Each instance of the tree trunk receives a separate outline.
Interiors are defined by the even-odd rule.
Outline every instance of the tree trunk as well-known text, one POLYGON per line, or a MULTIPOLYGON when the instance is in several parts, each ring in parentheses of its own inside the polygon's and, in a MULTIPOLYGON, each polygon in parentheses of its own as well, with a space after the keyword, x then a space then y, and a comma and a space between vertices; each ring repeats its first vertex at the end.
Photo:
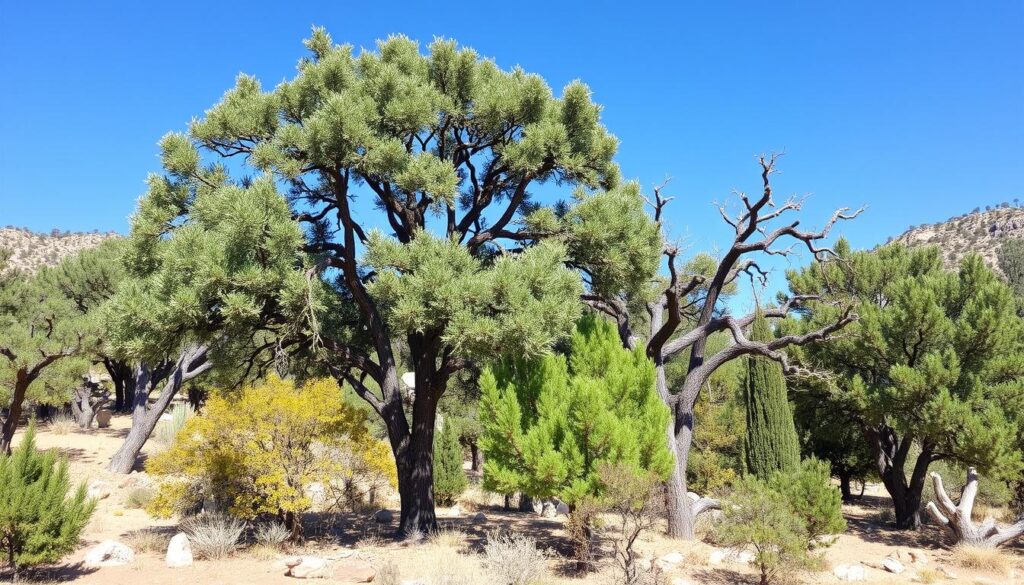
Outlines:
POLYGON ((0 428, 0 452, 10 455, 14 434, 22 413, 23 404, 30 381, 28 378, 28 373, 24 368, 20 368, 16 373, 14 389, 11 400, 8 407, 8 413, 7 417, 0 428))
POLYGON ((399 466, 399 491, 401 503, 399 534, 406 536, 417 534, 429 534, 437 531, 435 511, 433 476, 433 444, 436 409, 435 393, 428 386, 422 391, 418 383, 413 410, 413 422, 407 449, 404 454, 405 464, 399 466))
POLYGON ((667 484, 666 496, 667 516, 667 533, 669 537, 689 540, 694 538, 695 522, 691 500, 688 495, 687 482, 687 472, 688 458, 692 442, 693 418, 693 410, 680 402, 676 408, 675 421, 670 422, 668 432, 669 446, 675 457, 675 465, 671 476, 667 484))
POLYGON ((522 512, 528 512, 532 513, 535 512, 534 503, 534 499, 530 496, 526 494, 520 493, 519 497, 518 506, 518 510, 522 512))
POLYGON ((853 500, 851 488, 851 476, 847 472, 839 475, 841 493, 843 502, 849 502, 853 500))
POLYGON ((893 502, 895 517, 895 528, 899 530, 918 530, 921 525, 920 511, 922 495, 928 468, 933 458, 933 451, 931 445, 922 445, 922 449, 916 461, 909 482, 904 468, 913 442, 913 437, 904 437, 901 441, 896 435, 895 430, 884 424, 865 428, 865 436, 869 441, 876 458, 876 462, 880 477, 893 502))
POLYGON ((482 471, 484 456, 483 452, 479 447, 475 440, 470 443, 471 461, 471 471, 476 472, 480 472, 482 471))
POLYGON ((122 445, 111 459, 108 470, 117 473, 125 474, 130 473, 140 452, 158 423, 160 418, 184 382, 194 378, 213 366, 207 359, 207 348, 202 346, 197 348, 189 348, 183 352, 170 376, 153 405, 149 406, 149 389, 151 381, 151 371, 147 364, 139 364, 133 381, 134 395, 131 428, 122 445))

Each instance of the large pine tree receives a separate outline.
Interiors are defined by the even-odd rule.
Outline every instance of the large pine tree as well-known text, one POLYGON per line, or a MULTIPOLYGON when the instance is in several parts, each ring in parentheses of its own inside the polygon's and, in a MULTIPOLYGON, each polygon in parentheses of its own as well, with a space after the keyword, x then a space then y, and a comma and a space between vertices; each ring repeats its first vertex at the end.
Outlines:
MULTIPOLYGON (((794 471, 799 465, 800 450, 791 408, 788 402, 786 385, 781 366, 772 360, 752 356, 747 359, 745 394, 747 429, 745 444, 745 456, 747 471, 761 479, 768 479, 778 471, 787 472, 794 471)), ((752 325, 751 341, 769 342, 773 337, 769 324, 761 312, 757 311, 752 325)))

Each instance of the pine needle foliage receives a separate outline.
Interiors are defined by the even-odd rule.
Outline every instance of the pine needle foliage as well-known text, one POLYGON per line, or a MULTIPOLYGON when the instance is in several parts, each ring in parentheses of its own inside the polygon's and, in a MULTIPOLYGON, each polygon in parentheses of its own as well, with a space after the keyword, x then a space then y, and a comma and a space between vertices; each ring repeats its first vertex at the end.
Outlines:
POLYGON ((0 543, 7 565, 17 574, 24 567, 57 561, 77 546, 79 537, 94 510, 95 502, 87 499, 85 484, 80 484, 69 496, 70 486, 67 461, 59 458, 51 451, 41 452, 35 449, 35 428, 33 423, 18 446, 9 456, 0 452, 0 543))
POLYGON ((598 471, 601 463, 621 463, 641 472, 650 472, 661 478, 667 477, 673 463, 664 435, 669 413, 655 393, 653 366, 641 350, 624 350, 611 323, 591 315, 582 318, 572 339, 568 358, 556 354, 537 360, 510 359, 501 362, 483 372, 480 416, 483 429, 481 444, 486 454, 484 469, 484 488, 499 493, 519 492, 542 498, 556 496, 572 506, 587 497, 600 495, 601 485, 598 471))

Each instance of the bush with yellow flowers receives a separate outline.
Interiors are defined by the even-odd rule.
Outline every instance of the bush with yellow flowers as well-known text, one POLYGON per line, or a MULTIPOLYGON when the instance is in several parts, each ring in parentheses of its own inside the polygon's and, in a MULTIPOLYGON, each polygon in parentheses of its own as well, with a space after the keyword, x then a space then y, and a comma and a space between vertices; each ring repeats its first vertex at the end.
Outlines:
POLYGON ((302 538, 301 515, 313 506, 308 487, 315 483, 323 487, 342 483, 357 484, 364 475, 371 482, 395 484, 395 466, 387 446, 368 433, 365 413, 344 402, 341 390, 333 379, 318 379, 297 387, 293 381, 271 376, 265 382, 230 392, 214 393, 201 415, 189 419, 170 447, 151 458, 145 469, 158 478, 160 487, 148 510, 161 518, 195 509, 206 500, 236 517, 250 519, 269 514, 276 515, 291 531, 292 539, 302 538))

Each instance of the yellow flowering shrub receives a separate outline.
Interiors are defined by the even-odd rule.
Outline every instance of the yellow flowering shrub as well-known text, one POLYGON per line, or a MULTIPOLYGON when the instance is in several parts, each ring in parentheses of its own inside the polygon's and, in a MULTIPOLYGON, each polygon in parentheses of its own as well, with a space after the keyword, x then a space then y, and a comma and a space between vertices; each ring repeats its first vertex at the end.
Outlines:
POLYGON ((164 517, 194 509, 205 500, 210 499, 233 516, 249 520, 263 514, 276 514, 292 531, 293 538, 301 537, 301 514, 313 506, 307 489, 313 482, 327 487, 337 482, 352 482, 353 478, 372 471, 371 480, 383 477, 386 483, 395 484, 395 465, 387 445, 373 438, 367 430, 365 413, 344 402, 341 390, 333 379, 313 380, 298 388, 293 381, 271 376, 265 382, 235 391, 214 394, 208 401, 202 414, 189 420, 170 447, 150 459, 146 467, 148 472, 160 479, 160 489, 148 509, 155 515, 164 517))

